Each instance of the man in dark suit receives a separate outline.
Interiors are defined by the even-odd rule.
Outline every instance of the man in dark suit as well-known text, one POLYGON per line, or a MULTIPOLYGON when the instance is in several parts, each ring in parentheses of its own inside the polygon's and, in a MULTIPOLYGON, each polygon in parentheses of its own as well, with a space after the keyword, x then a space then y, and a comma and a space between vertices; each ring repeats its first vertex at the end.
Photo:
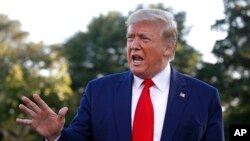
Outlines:
POLYGON ((178 72, 170 65, 170 61, 174 59, 174 55, 177 41, 177 26, 172 14, 166 11, 151 9, 141 9, 130 15, 127 21, 127 58, 130 71, 109 75, 89 82, 81 99, 77 114, 68 128, 63 128, 67 107, 63 107, 56 115, 38 95, 33 95, 34 99, 36 103, 25 97, 21 97, 25 105, 19 105, 20 110, 31 116, 33 119, 16 119, 18 123, 29 125, 47 140, 52 141, 58 140, 59 141, 224 141, 223 122, 222 111, 219 96, 217 89, 201 81, 182 74, 178 72))

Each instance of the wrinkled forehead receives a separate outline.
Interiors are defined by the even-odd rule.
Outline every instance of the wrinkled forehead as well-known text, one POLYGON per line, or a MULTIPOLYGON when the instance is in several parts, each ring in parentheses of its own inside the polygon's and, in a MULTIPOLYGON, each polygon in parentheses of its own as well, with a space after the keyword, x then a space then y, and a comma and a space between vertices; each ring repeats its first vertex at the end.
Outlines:
POLYGON ((157 21, 148 21, 144 20, 144 21, 137 22, 129 25, 127 29, 127 34, 133 34, 144 33, 142 34, 151 33, 157 34, 159 33, 160 35, 163 29, 163 24, 161 22, 157 21))

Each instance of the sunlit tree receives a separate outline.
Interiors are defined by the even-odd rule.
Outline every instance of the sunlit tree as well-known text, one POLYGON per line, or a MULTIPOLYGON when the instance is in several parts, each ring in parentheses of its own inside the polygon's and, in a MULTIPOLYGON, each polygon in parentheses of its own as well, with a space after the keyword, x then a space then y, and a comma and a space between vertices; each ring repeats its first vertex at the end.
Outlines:
POLYGON ((29 97, 34 93, 38 93, 43 97, 54 101, 48 101, 51 106, 56 109, 62 106, 63 101, 67 99, 72 95, 72 91, 70 87, 71 79, 68 73, 68 68, 64 58, 63 58, 58 50, 59 46, 55 45, 51 46, 46 46, 42 43, 27 43, 25 40, 29 33, 24 32, 20 29, 21 25, 18 21, 8 19, 7 15, 0 15, 0 106, 0 131, 4 136, 4 140, 9 141, 30 141, 37 140, 35 134, 30 134, 31 132, 30 128, 25 126, 18 126, 15 121, 15 117, 23 117, 25 116, 18 111, 18 106, 21 102, 20 100, 21 96, 25 95, 29 97))
POLYGON ((229 134, 228 128, 230 124, 250 124, 250 110, 249 106, 250 100, 250 86, 249 88, 250 80, 250 0, 224 0, 225 18, 217 21, 213 28, 214 29, 227 33, 227 36, 223 39, 217 40, 215 45, 213 49, 213 53, 217 58, 217 62, 214 64, 204 63, 200 76, 201 77, 209 81, 219 88, 222 97, 221 97, 223 104, 225 124, 226 134, 229 134))

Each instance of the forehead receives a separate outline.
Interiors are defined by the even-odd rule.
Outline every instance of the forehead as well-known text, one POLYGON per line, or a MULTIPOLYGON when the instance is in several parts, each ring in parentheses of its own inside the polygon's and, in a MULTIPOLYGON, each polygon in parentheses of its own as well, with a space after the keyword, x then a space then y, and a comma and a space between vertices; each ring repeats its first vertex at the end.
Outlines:
POLYGON ((156 34, 160 35, 161 33, 162 28, 162 24, 158 23, 160 22, 150 21, 143 21, 135 23, 134 23, 128 26, 128 29, 127 34, 136 34, 140 33, 149 34, 156 34))

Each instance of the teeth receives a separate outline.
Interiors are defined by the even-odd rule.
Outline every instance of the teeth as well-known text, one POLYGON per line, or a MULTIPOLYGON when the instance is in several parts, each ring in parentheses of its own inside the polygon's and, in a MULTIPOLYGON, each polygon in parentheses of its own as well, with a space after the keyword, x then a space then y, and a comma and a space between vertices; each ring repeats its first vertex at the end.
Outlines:
POLYGON ((134 60, 134 62, 139 62, 143 60, 141 60, 134 60))
POLYGON ((136 61, 142 61, 143 59, 143 58, 137 55, 133 55, 135 56, 132 56, 132 59, 136 61))
POLYGON ((144 59, 140 56, 138 55, 133 55, 132 58, 134 65, 140 65, 144 59))

